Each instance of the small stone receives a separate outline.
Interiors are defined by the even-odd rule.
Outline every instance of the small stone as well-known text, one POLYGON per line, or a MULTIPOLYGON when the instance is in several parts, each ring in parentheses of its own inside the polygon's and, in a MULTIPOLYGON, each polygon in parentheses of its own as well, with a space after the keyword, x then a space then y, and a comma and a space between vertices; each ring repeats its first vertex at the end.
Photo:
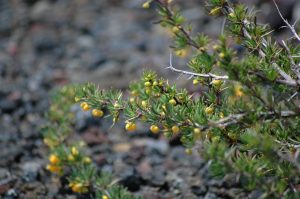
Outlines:
POLYGON ((21 167, 22 171, 24 172, 24 176, 23 177, 25 181, 30 182, 35 181, 38 176, 39 171, 42 167, 42 162, 39 160, 34 160, 36 161, 32 161, 24 163, 21 167))

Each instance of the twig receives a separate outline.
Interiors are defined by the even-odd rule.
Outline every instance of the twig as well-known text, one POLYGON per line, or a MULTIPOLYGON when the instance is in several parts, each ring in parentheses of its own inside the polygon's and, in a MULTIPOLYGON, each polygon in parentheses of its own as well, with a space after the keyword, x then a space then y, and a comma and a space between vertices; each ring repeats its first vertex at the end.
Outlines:
POLYGON ((277 10, 279 14, 279 15, 286 25, 291 31, 294 37, 300 42, 300 37, 297 33, 295 29, 295 25, 297 21, 292 25, 288 22, 289 21, 285 19, 282 14, 275 0, 273 0, 274 3, 277 10))
MULTIPOLYGON (((277 80, 277 82, 291 86, 297 86, 298 84, 298 82, 296 81, 289 75, 279 67, 277 63, 272 63, 272 67, 285 79, 281 80, 277 80)), ((242 30, 244 37, 246 37, 248 39, 252 39, 251 35, 245 27, 246 27, 251 23, 247 20, 243 20, 242 23, 242 30)), ((258 52, 261 57, 265 59, 266 55, 260 47, 259 49, 257 49, 258 52)), ((227 11, 227 12, 231 13, 235 11, 233 9, 228 3, 226 7, 227 11)), ((266 39, 262 38, 261 44, 265 47, 269 46, 268 45, 268 41, 267 43, 266 39)))
POLYGON ((204 74, 200 73, 196 73, 188 71, 178 69, 173 67, 172 60, 172 53, 170 53, 170 55, 169 66, 165 68, 167 69, 171 69, 170 70, 178 73, 183 74, 190 76, 190 78, 195 77, 202 77, 207 78, 220 79, 227 80, 229 77, 226 75, 222 76, 210 73, 204 74))
MULTIPOLYGON (((240 113, 238 114, 234 114, 230 115, 227 117, 221 119, 217 121, 210 121, 210 125, 213 126, 223 128, 232 125, 232 124, 236 124, 240 122, 242 118, 248 115, 248 113, 240 113)), ((298 114, 293 111, 282 111, 278 113, 273 111, 268 111, 270 112, 263 112, 259 113, 259 116, 262 117, 267 117, 276 115, 279 117, 290 117, 295 116, 298 114)))

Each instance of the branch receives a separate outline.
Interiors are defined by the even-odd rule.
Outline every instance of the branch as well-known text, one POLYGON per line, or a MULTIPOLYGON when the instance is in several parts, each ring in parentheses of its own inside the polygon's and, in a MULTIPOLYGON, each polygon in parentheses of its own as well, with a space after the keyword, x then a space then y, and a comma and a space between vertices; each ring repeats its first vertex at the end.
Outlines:
POLYGON ((169 70, 182 74, 188 75, 191 77, 189 78, 196 77, 202 77, 207 78, 220 79, 227 80, 229 77, 226 75, 222 76, 210 73, 204 74, 200 73, 196 73, 188 71, 177 69, 173 67, 172 60, 172 53, 170 53, 170 55, 169 66, 165 68, 167 69, 171 69, 169 70))
POLYGON ((284 19, 284 18, 275 0, 273 0, 274 3, 279 14, 279 15, 284 22, 291 31, 294 37, 300 42, 300 37, 297 33, 294 26, 296 26, 294 25, 296 24, 292 25, 287 21, 289 20, 284 19))
MULTIPOLYGON (((178 28, 182 34, 186 37, 187 41, 187 43, 191 46, 192 46, 197 49, 199 49, 199 45, 193 40, 189 34, 182 26, 178 26, 178 28)), ((157 0, 155 0, 156 4, 157 2, 158 4, 166 9, 168 20, 169 18, 169 23, 172 23, 172 25, 176 25, 174 24, 172 19, 174 15, 172 11, 168 6, 168 2, 167 4, 162 2, 163 1, 157 0)))
MULTIPOLYGON (((233 124, 237 124, 237 123, 241 122, 242 118, 250 114, 248 113, 240 113, 238 114, 233 114, 221 119, 217 121, 210 121, 210 125, 213 126, 217 127, 222 128, 229 126, 233 124)), ((259 116, 262 117, 278 116, 279 117, 289 117, 296 116, 297 114, 296 112, 292 111, 282 111, 278 113, 273 111, 268 111, 270 112, 263 112, 259 113, 259 116)))
MULTIPOLYGON (((272 66, 283 78, 283 80, 277 80, 277 82, 291 86, 297 86, 298 84, 299 83, 295 80, 288 74, 279 67, 277 63, 273 63, 272 66)), ((246 28, 250 23, 249 21, 245 19, 241 23, 243 35, 248 39, 252 39, 251 35, 246 28)), ((225 7, 228 13, 233 13, 234 11, 234 10, 228 3, 225 7)), ((260 47, 259 49, 257 49, 258 52, 261 57, 265 59, 266 55, 260 47)), ((268 43, 266 39, 262 38, 261 43, 264 47, 268 47, 268 43)))

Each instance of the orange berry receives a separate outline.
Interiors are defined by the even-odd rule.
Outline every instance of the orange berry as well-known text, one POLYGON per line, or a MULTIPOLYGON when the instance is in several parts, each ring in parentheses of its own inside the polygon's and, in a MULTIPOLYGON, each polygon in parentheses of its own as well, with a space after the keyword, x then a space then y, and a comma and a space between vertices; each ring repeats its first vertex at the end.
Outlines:
POLYGON ((97 109, 93 109, 92 111, 92 115, 95 117, 102 117, 104 114, 105 113, 101 110, 97 109))
POLYGON ((208 114, 212 114, 214 110, 212 107, 206 107, 205 109, 205 113, 208 114))
POLYGON ((130 132, 133 131, 137 130, 136 129, 136 124, 131 122, 130 122, 126 124, 125 129, 130 132))
POLYGON ((150 131, 155 134, 159 132, 160 130, 158 126, 156 125, 151 125, 150 127, 150 131))
POLYGON ((176 126, 176 125, 172 127, 172 132, 175 134, 177 134, 179 131, 180 130, 178 126, 176 126))
POLYGON ((48 170, 53 173, 57 173, 61 172, 61 167, 55 165, 49 164, 48 164, 46 168, 48 170))
POLYGON ((84 102, 83 101, 80 105, 83 110, 86 111, 90 110, 90 108, 88 104, 89 103, 84 102))
POLYGON ((49 160, 51 164, 57 164, 60 160, 59 159, 55 154, 51 154, 49 157, 49 160))

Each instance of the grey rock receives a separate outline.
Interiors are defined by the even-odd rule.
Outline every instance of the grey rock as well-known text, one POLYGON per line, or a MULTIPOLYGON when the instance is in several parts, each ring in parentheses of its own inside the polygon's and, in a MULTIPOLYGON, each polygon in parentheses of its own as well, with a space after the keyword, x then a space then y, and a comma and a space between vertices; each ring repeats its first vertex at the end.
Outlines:
POLYGON ((23 170, 24 175, 23 177, 25 181, 30 182, 36 180, 37 176, 38 178, 39 171, 42 167, 42 161, 40 160, 35 160, 27 162, 26 162, 21 166, 22 172, 23 170))

